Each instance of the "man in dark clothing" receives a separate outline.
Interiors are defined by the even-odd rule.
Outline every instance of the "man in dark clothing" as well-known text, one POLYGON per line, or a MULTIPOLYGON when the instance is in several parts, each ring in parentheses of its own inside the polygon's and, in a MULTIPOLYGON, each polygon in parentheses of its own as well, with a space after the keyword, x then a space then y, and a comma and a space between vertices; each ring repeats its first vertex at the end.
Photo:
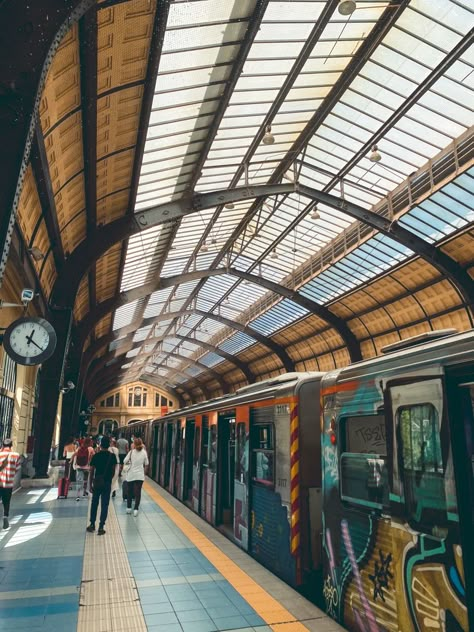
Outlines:
POLYGON ((109 452, 110 440, 108 437, 103 437, 100 444, 101 450, 93 456, 90 463, 89 485, 90 491, 93 493, 91 507, 90 524, 87 528, 87 532, 94 532, 99 500, 101 501, 101 508, 98 535, 105 535, 105 524, 108 513, 108 509, 111 493, 111 486, 113 477, 115 472, 116 460, 115 454, 109 452))

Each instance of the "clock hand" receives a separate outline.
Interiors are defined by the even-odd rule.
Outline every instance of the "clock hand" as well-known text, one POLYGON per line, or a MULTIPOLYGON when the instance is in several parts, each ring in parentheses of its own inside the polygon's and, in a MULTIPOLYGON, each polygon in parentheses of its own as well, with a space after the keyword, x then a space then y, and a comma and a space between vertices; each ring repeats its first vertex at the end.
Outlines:
POLYGON ((41 350, 39 351, 44 351, 44 349, 33 340, 31 338, 30 342, 31 342, 39 349, 41 350))

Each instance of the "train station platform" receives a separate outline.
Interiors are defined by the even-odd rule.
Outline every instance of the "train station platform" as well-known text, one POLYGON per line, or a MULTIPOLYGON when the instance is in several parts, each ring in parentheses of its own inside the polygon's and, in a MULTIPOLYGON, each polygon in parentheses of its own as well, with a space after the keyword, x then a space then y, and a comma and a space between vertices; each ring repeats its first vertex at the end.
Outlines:
POLYGON ((72 629, 82 632, 148 631, 153 632, 270 631, 287 632, 308 630, 316 632, 335 632, 343 629, 311 603, 272 574, 153 482, 149 481, 145 484, 139 516, 126 515, 125 505, 119 497, 111 501, 105 536, 86 533, 88 501, 76 502, 74 493, 65 500, 56 500, 57 489, 20 490, 13 496, 10 529, 0 531, 0 630, 27 630, 31 632, 72 629))

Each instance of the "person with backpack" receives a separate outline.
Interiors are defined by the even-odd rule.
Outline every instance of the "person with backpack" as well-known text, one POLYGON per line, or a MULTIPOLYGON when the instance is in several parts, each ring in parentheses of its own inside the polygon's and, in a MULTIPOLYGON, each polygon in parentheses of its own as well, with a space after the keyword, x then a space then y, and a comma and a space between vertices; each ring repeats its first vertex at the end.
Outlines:
POLYGON ((89 484, 89 489, 93 493, 91 506, 90 523, 86 530, 92 534, 95 530, 95 526, 97 515, 99 499, 101 503, 101 510, 99 524, 98 535, 105 535, 105 523, 107 518, 110 499, 112 482, 115 472, 117 463, 117 459, 114 453, 109 452, 110 442, 109 438, 104 436, 101 441, 100 451, 93 456, 90 463, 89 484))
POLYGON ((88 496, 87 486, 90 467, 89 466, 91 460, 94 453, 90 439, 85 439, 75 452, 72 458, 72 464, 76 474, 77 494, 76 501, 80 501, 81 496, 88 496))

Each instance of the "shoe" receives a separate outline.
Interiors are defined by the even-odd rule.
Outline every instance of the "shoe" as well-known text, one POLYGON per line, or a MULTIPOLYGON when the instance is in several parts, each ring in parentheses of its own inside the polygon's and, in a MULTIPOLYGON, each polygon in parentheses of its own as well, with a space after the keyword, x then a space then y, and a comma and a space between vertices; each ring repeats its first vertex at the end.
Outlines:
POLYGON ((112 493, 112 498, 115 498, 116 497, 116 493, 114 490, 112 493))
POLYGON ((87 527, 86 531, 92 533, 95 531, 95 525, 91 524, 87 527))
POLYGON ((126 511, 127 514, 131 514, 132 512, 131 508, 129 509, 128 507, 126 511))
POLYGON ((104 535, 106 532, 104 528, 103 527, 99 527, 98 532, 99 537, 100 535, 104 535))
POLYGON ((9 526, 9 521, 7 517, 4 517, 3 520, 3 529, 8 529, 10 525, 9 526))
POLYGON ((88 491, 84 491, 83 494, 84 497, 87 497, 89 495, 88 491))
POLYGON ((138 515, 138 511, 136 508, 133 513, 134 517, 137 517, 138 515))
POLYGON ((77 497, 76 498, 76 502, 80 501, 81 498, 79 496, 77 497))

